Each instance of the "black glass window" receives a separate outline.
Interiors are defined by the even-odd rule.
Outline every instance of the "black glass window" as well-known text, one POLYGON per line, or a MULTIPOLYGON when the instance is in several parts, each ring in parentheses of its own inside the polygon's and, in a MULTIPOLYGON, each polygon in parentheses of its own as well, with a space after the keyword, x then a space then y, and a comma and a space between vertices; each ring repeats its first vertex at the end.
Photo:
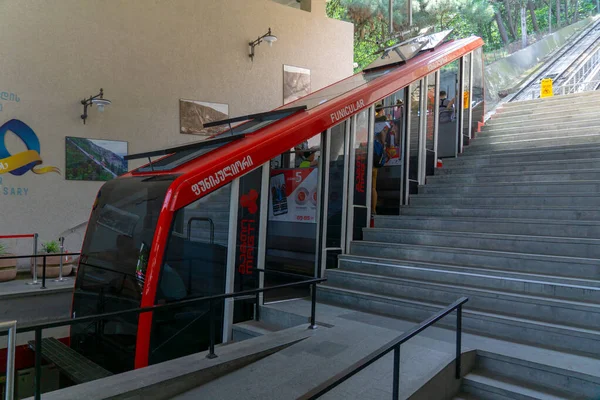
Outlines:
MULTIPOLYGON (((140 307, 148 257, 158 219, 166 192, 174 176, 160 177, 139 177, 118 179, 107 182, 100 190, 94 205, 84 242, 74 294, 73 317, 80 317, 140 307)), ((88 324, 79 324, 71 327, 71 347, 98 364, 115 373, 133 369, 134 364, 138 317, 134 314, 88 324)))

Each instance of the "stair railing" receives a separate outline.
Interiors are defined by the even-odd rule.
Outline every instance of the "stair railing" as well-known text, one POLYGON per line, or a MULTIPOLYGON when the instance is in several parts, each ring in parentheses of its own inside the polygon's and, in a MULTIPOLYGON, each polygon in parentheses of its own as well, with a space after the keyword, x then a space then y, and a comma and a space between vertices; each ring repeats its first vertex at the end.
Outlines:
POLYGON ((461 354, 462 332, 462 306, 468 301, 468 297, 462 297, 442 310, 400 336, 371 353, 297 399, 308 400, 317 399, 369 366, 389 353, 393 350, 394 354, 393 377, 393 400, 399 400, 400 362, 400 349, 401 345, 449 314, 456 310, 456 345, 455 368, 455 379, 461 379, 461 354))

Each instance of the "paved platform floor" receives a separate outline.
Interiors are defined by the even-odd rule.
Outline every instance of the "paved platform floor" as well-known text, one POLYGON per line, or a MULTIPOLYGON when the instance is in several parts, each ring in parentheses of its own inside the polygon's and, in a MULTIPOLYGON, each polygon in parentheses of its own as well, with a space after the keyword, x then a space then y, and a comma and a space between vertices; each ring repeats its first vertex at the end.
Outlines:
MULTIPOLYGON (((57 282, 53 279, 47 279, 46 284, 46 289, 41 289, 41 279, 37 285, 29 285, 31 277, 0 283, 0 321, 17 320, 18 326, 28 325, 39 322, 43 322, 58 318, 64 318, 69 316, 74 281, 74 277, 68 277, 64 282, 57 282)), ((44 331, 43 336, 60 338, 68 336, 69 332, 68 326, 44 331)), ((23 345, 34 338, 34 333, 18 334, 16 345, 23 345)), ((0 350, 7 347, 7 336, 0 336, 0 350)))
POLYGON ((41 289, 41 279, 37 279, 39 283, 35 285, 31 285, 32 279, 31 277, 19 277, 14 280, 0 283, 0 301, 4 298, 11 296, 29 294, 35 294, 47 291, 54 291, 58 290, 63 291, 72 289, 75 281, 73 276, 63 278, 67 280, 60 282, 56 282, 55 279, 46 279, 46 289, 41 289))

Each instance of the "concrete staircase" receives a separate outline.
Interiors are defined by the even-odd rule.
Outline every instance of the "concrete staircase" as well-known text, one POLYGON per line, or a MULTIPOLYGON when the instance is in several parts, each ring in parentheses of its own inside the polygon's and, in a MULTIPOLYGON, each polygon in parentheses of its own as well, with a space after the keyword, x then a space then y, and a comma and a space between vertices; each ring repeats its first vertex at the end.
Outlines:
MULTIPOLYGON (((600 358, 600 112, 600 93, 591 92, 581 94, 508 104, 501 109, 459 158, 444 161, 444 166, 411 199, 410 206, 402 208, 400 216, 376 216, 374 228, 365 229, 363 241, 353 242, 350 254, 340 256, 338 269, 327 271, 328 283, 319 288, 319 301, 415 321, 423 320, 444 306, 464 295, 471 297, 463 313, 463 326, 466 331, 481 335, 600 358)), ((483 396, 474 389, 465 393, 473 398, 544 398, 533 395, 520 397, 499 393, 483 396)), ((456 321, 452 317, 439 321, 441 325, 453 328, 456 321)), ((472 387, 482 386, 485 379, 473 377, 472 387)))
POLYGON ((596 399, 599 392, 598 385, 583 375, 578 375, 563 369, 483 351, 477 351, 474 369, 463 378, 461 392, 455 396, 453 400, 501 399, 596 399))

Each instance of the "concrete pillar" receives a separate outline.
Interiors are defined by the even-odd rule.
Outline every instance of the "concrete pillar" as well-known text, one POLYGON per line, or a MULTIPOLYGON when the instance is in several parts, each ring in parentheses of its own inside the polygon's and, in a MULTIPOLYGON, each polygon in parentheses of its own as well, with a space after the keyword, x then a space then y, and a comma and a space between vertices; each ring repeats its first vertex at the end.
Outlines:
POLYGON ((302 10, 314 13, 317 15, 324 16, 326 15, 326 0, 300 0, 300 7, 302 10))

